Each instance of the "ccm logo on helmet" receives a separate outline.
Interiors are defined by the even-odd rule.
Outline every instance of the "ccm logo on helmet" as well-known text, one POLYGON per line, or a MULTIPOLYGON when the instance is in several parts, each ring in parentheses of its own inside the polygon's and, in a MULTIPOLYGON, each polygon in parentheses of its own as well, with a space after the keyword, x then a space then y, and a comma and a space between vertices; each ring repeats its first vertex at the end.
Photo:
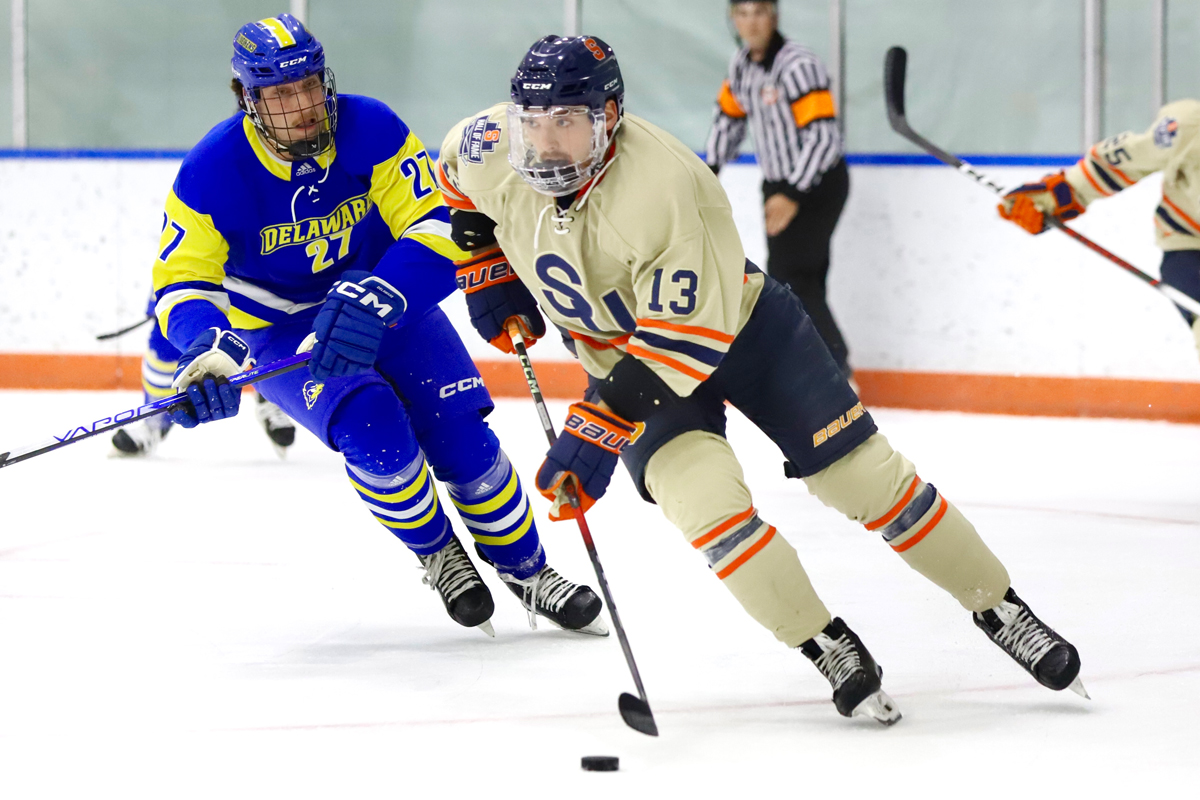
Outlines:
POLYGON ((541 90, 551 89, 552 84, 546 83, 524 83, 523 86, 524 89, 541 90))
POLYGON ((303 56, 301 57, 281 62, 280 64, 280 68, 285 68, 299 64, 303 63, 307 60, 307 56, 303 56))
POLYGON ((468 391, 478 387, 482 387, 484 383, 481 377, 463 379, 443 387, 439 391, 439 398, 446 399, 458 393, 468 391))

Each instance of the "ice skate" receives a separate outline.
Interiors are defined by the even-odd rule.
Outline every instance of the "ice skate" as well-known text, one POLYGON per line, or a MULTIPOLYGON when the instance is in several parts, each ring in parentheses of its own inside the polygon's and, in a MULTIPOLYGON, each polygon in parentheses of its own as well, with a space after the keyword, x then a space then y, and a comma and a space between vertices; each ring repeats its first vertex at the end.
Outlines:
POLYGON ((159 444, 169 431, 173 424, 169 416, 162 414, 157 416, 135 422, 120 428, 113 436, 112 443, 114 450, 113 457, 132 457, 147 456, 153 453, 159 444))
POLYGON ((1056 691, 1068 688, 1083 697, 1090 699, 1079 677, 1081 662, 1076 648, 1037 618, 1010 586, 1001 603, 994 608, 973 614, 974 623, 995 643, 1044 686, 1056 691))
POLYGON ((524 580, 516 578, 510 574, 501 572, 500 576, 529 613, 530 627, 536 630, 536 617, 541 615, 560 628, 598 636, 607 636, 609 632, 600 613, 603 607, 601 599, 587 585, 577 585, 564 578, 547 565, 534 575, 524 580))
POLYGON ((476 568, 456 536, 452 536, 447 545, 435 553, 418 557, 426 573, 421 581, 438 592, 451 618, 457 623, 466 627, 476 627, 491 637, 496 636, 490 619, 494 611, 494 604, 490 591, 484 583, 476 568))
POLYGON ((296 428, 294 423, 280 407, 269 401, 262 395, 258 393, 255 408, 255 414, 280 458, 286 458, 287 450, 295 441, 296 428))
POLYGON ((882 669, 878 666, 857 635, 839 618, 834 618, 821 633, 800 645, 800 648, 829 681, 833 689, 833 701, 839 713, 846 717, 861 715, 868 716, 885 725, 891 725, 901 719, 901 714, 893 700, 881 688, 882 669))

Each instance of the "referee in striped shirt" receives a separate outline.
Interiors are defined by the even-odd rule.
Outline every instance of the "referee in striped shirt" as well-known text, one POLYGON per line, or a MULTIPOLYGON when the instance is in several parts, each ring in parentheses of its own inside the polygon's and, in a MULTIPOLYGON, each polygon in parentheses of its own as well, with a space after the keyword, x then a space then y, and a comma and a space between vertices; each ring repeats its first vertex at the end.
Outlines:
POLYGON ((735 159, 749 124, 764 180, 762 185, 768 250, 767 272, 790 287, 804 306, 841 369, 849 378, 846 344, 826 302, 826 278, 830 264, 830 241, 848 195, 849 181, 842 140, 825 67, 811 51, 783 37, 777 30, 778 10, 775 0, 731 0, 731 16, 743 46, 734 56, 718 99, 713 126, 707 145, 707 162, 716 173, 725 162, 735 159))

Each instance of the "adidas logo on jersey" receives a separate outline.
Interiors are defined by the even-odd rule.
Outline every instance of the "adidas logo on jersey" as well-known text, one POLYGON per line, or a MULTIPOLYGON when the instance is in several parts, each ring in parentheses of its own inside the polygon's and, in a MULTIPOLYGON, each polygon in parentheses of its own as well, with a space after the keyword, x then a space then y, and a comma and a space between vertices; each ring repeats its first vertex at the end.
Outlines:
POLYGON ((315 173, 316 169, 311 162, 304 162, 295 172, 295 177, 298 177, 310 174, 315 173))

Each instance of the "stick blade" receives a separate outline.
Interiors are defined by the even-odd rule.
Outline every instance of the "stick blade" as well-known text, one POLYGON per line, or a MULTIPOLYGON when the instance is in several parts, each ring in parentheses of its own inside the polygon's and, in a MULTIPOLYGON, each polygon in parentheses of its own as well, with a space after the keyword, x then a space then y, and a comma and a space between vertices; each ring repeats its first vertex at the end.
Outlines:
POLYGON ((628 693, 622 693, 619 698, 619 710, 623 719, 628 726, 639 732, 649 736, 658 736, 658 729, 648 703, 628 693))
POLYGON ((907 127, 905 105, 905 87, 907 54, 905 48, 898 46, 893 46, 886 52, 884 70, 884 82, 885 100, 889 122, 894 130, 899 131, 907 127))

